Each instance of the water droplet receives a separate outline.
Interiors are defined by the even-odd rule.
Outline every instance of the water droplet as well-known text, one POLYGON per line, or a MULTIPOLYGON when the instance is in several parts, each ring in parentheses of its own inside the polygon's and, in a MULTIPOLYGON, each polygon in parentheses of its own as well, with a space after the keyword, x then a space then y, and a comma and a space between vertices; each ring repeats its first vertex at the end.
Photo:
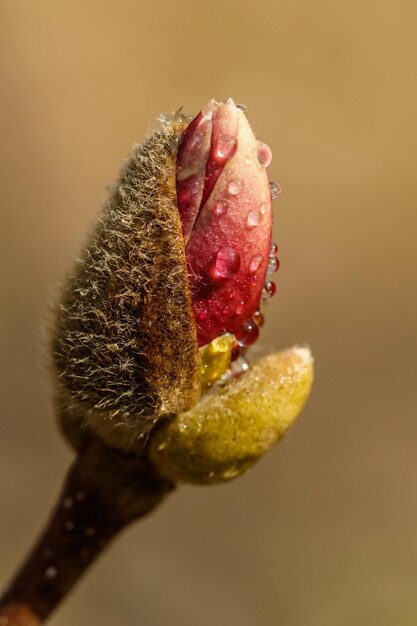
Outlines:
POLYGON ((271 196, 273 200, 278 198, 281 196, 282 192, 281 186, 274 182, 270 182, 269 185, 271 193, 271 196))
POLYGON ((261 254, 258 254, 253 256, 250 262, 249 268, 249 272, 253 274, 256 273, 260 266, 262 262, 263 258, 261 254))
POLYGON ((242 104, 238 104, 236 105, 238 109, 242 110, 244 112, 248 111, 247 110, 247 109, 246 105, 242 104))
POLYGON ((263 218, 263 216, 259 210, 258 209, 254 209, 249 212, 246 219, 246 227, 250 229, 259 226, 263 218))
POLYGON ((277 258, 273 256, 269 257, 267 272, 269 273, 273 273, 277 271, 279 266, 279 262, 277 258))
POLYGON ((49 566, 45 571, 45 576, 50 579, 53 579, 57 574, 57 568, 53 566, 49 566))
POLYGON ((213 206, 213 213, 217 216, 219 216, 223 215, 227 212, 228 208, 228 203, 225 201, 217 201, 213 206))
POLYGON ((267 212, 268 208, 267 204, 263 203, 262 203, 259 210, 260 210, 261 215, 264 216, 267 212))
POLYGON ((71 497, 67 497, 65 498, 64 499, 62 505, 64 509, 69 509, 72 507, 73 503, 73 501, 71 497))
POLYGON ((217 138, 216 145, 214 146, 213 155, 214 160, 221 163, 225 162, 232 157, 236 150, 237 146, 237 141, 236 137, 232 135, 225 134, 221 135, 217 138))
POLYGON ((239 252, 231 246, 226 245, 221 247, 218 251, 210 272, 211 277, 216 280, 229 278, 237 273, 240 268, 241 260, 239 252))
POLYGON ((256 311, 253 317, 253 320, 259 328, 263 326, 265 322, 264 315, 259 311, 260 310, 256 311))
POLYGON ((276 256, 278 252, 278 246, 276 243, 272 242, 270 248, 270 256, 276 256))
POLYGON ((235 335, 239 346, 242 347, 246 347, 251 345, 255 342, 259 335, 259 328, 253 320, 249 320, 251 321, 246 322, 243 326, 239 328, 235 335))
POLYGON ((236 313, 237 315, 241 315, 244 312, 245 308, 245 303, 244 301, 240 301, 236 307, 236 313))
POLYGON ((273 296, 276 292, 276 286, 274 282, 272 281, 267 281, 264 287, 263 291, 262 300, 266 300, 273 296))
POLYGON ((64 523, 65 530, 69 531, 73 531, 75 527, 75 525, 73 521, 71 520, 69 520, 64 523))
POLYGON ((260 165, 265 168, 269 166, 272 160, 272 153, 268 145, 264 143, 260 142, 258 142, 258 160, 260 165))
POLYGON ((242 190, 244 186, 244 182, 238 179, 234 179, 227 185, 227 190, 230 195, 235 196, 239 194, 242 190))

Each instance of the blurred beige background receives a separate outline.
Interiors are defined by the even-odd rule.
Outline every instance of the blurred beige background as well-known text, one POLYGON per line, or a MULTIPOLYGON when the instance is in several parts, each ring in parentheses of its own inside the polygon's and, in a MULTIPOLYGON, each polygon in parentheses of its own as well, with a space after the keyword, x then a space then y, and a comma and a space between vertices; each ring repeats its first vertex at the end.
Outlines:
POLYGON ((277 276, 278 294, 270 305, 261 343, 281 348, 298 341, 311 344, 316 358, 316 387, 307 408, 285 441, 247 475, 225 487, 183 488, 150 518, 129 531, 103 559, 51 622, 56 625, 149 626, 415 626, 417 622, 417 513, 416 326, 417 4, 410 0, 218 2, 179 2, 0 0, 1 248, 0 583, 5 583, 43 523, 72 455, 55 431, 46 377, 39 365, 39 338, 43 315, 57 278, 72 258, 123 159, 160 112, 180 107, 194 113, 211 97, 243 102, 258 135, 271 146, 274 157, 269 176, 283 185, 284 195, 275 205, 275 238, 280 244, 282 266, 277 276))

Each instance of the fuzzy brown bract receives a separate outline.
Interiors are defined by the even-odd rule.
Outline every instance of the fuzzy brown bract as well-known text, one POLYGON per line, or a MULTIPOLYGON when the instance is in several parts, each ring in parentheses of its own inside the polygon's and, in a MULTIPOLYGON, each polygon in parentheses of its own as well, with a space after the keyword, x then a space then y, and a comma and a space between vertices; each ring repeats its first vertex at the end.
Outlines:
POLYGON ((74 446, 80 444, 82 432, 95 431, 111 445, 127 448, 135 442, 140 434, 147 432, 159 416, 189 410, 197 401, 200 394, 198 349, 188 281, 181 225, 177 208, 175 182, 175 161, 181 136, 189 121, 188 117, 178 113, 162 118, 160 126, 143 145, 136 148, 123 169, 121 175, 63 289, 61 299, 56 309, 52 343, 53 367, 56 383, 56 401, 63 424, 63 429, 74 446))

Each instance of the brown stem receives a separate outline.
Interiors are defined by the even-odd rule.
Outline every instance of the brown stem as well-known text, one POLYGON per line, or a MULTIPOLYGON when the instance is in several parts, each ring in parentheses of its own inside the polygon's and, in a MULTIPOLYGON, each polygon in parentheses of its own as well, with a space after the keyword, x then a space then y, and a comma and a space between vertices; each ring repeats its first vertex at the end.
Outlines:
POLYGON ((157 475, 146 456, 128 455, 109 448, 95 439, 90 441, 74 462, 69 471, 57 505, 43 534, 0 601, 0 626, 36 626, 46 620, 93 562, 118 533, 130 523, 150 512, 175 485, 157 475))

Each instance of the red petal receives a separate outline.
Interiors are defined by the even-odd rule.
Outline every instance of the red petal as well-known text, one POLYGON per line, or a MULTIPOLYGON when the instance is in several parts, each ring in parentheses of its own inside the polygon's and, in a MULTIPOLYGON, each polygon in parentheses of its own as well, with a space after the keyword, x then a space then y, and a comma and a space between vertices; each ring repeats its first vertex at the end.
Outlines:
POLYGON ((258 309, 266 274, 271 239, 272 217, 271 194, 265 167, 270 161, 269 147, 257 141, 243 112, 230 101, 220 104, 212 102, 208 105, 212 115, 210 149, 207 149, 208 123, 204 131, 204 140, 200 142, 198 136, 204 116, 201 112, 186 130, 178 156, 178 175, 177 188, 179 209, 183 225, 194 311, 196 319, 199 345, 204 345, 226 331, 236 332, 258 309), (198 192, 192 193, 197 180, 200 186, 198 192), (204 188, 200 188, 204 170, 204 188))

